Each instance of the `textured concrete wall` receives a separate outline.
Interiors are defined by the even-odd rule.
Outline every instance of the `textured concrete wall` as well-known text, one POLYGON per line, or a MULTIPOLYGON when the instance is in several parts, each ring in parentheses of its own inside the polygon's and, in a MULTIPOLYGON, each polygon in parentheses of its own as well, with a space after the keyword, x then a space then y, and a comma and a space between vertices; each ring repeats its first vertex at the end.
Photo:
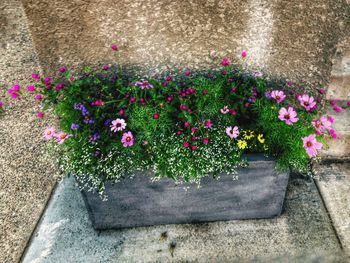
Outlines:
POLYGON ((40 61, 44 70, 50 72, 62 64, 73 67, 100 62, 111 62, 113 58, 108 46, 113 42, 128 44, 121 58, 123 64, 158 70, 170 65, 204 67, 212 63, 210 57, 227 55, 235 59, 243 48, 249 51, 249 63, 262 68, 271 73, 310 82, 315 86, 326 83, 331 69, 331 60, 335 46, 344 35, 349 22, 349 9, 345 0, 310 0, 298 1, 282 0, 278 1, 266 0, 195 0, 189 1, 175 0, 125 0, 121 1, 109 0, 92 0, 88 1, 76 0, 22 0, 40 61))

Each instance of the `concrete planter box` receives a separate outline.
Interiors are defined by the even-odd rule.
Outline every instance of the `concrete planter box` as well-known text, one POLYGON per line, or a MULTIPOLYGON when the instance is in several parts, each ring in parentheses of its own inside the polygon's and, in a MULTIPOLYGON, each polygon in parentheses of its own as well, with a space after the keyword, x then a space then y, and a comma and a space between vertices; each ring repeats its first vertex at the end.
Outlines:
POLYGON ((282 208, 289 176, 289 172, 279 173, 274 170, 275 163, 274 159, 267 158, 262 155, 247 155, 249 167, 240 169, 234 181, 233 175, 221 174, 219 181, 209 176, 202 179, 200 189, 194 185, 186 190, 183 185, 178 185, 170 179, 164 178, 156 182, 150 182, 150 175, 139 174, 115 184, 106 183, 106 192, 109 201, 102 201, 98 194, 91 192, 81 191, 94 228, 98 230, 145 226, 165 224, 174 224, 243 219, 269 218, 280 215, 282 208))

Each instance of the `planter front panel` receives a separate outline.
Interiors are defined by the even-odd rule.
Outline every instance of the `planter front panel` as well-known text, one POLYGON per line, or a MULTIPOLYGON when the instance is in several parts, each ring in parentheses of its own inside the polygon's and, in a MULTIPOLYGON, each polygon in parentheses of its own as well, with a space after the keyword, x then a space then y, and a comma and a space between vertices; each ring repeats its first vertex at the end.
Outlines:
POLYGON ((185 190, 183 185, 177 185, 170 179, 164 178, 156 182, 150 182, 150 174, 137 174, 132 178, 127 178, 115 184, 106 183, 106 193, 109 201, 104 201, 95 193, 82 191, 93 225, 95 229, 113 229, 141 226, 217 221, 222 220, 268 218, 280 215, 288 181, 289 173, 279 173, 274 170, 275 161, 262 156, 256 155, 249 158, 249 167, 240 169, 235 180, 233 175, 222 174, 218 180, 208 176, 202 179, 200 189, 195 184, 185 190))

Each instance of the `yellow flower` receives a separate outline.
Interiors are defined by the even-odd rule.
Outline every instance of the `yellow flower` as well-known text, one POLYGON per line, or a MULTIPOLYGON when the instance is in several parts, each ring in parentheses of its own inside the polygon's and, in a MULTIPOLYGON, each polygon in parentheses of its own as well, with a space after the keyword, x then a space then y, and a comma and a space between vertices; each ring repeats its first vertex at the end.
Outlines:
POLYGON ((247 142, 244 140, 238 140, 237 145, 239 149, 245 149, 247 146, 247 142))
POLYGON ((254 131, 248 130, 244 130, 243 135, 244 139, 248 140, 252 139, 255 135, 254 136, 254 131))
POLYGON ((264 137, 263 139, 263 134, 259 134, 257 137, 258 141, 263 144, 265 141, 264 137))

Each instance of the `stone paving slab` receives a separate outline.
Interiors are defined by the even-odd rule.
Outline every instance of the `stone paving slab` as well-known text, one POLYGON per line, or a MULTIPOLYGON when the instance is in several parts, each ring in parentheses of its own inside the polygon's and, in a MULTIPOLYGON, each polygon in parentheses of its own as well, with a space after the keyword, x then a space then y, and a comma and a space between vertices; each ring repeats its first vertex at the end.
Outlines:
POLYGON ((338 236, 345 251, 350 252, 350 163, 335 163, 331 164, 327 164, 317 167, 318 174, 316 182, 324 201, 326 207, 329 213, 338 236))
POLYGON ((98 232, 93 230, 81 194, 77 188, 73 178, 67 178, 59 184, 34 235, 23 260, 24 263, 58 262, 243 262, 255 259, 261 262, 288 262, 287 258, 292 258, 290 262, 330 262, 328 258, 340 257, 341 253, 340 245, 334 232, 317 190, 313 181, 302 178, 294 177, 290 179, 283 215, 277 218, 261 220, 244 220, 198 224, 168 225, 150 227, 98 232))

